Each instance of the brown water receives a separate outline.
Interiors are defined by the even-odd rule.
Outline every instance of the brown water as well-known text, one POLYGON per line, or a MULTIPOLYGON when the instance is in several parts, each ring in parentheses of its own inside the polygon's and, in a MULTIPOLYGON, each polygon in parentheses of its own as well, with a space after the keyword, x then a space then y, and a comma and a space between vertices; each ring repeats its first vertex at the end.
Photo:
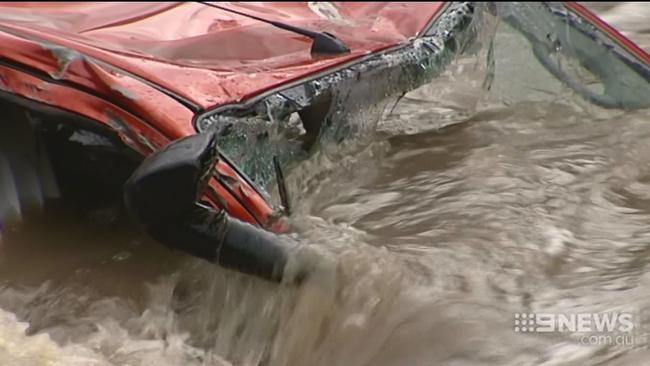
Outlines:
MULTIPOLYGON (((526 79, 514 86, 497 77, 493 90, 502 103, 495 103, 490 94, 470 93, 473 77, 460 80, 451 72, 431 87, 412 93, 380 125, 380 133, 372 144, 355 154, 343 157, 317 155, 288 177, 298 198, 296 236, 307 245, 293 260, 312 262, 317 274, 301 287, 279 286, 229 272, 166 249, 146 239, 127 222, 102 223, 63 207, 28 216, 25 223, 3 234, 0 269, 0 365, 504 365, 646 365, 650 356, 642 312, 650 307, 650 139, 650 111, 620 112, 600 110, 562 92, 559 97, 518 100, 518 88, 525 88, 526 79), (579 332, 521 333, 514 330, 514 313, 608 313, 616 311, 634 313, 635 327, 632 342, 623 345, 585 344, 579 332)), ((602 10, 613 17, 617 7, 602 10)), ((454 71, 474 63, 456 64, 454 71)))

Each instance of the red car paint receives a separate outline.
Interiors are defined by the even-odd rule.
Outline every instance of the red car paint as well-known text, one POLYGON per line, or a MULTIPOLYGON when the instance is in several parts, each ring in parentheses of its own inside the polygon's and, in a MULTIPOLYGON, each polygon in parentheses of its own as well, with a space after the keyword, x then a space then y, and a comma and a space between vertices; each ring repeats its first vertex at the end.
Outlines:
MULTIPOLYGON (((239 101, 265 90, 354 59, 366 54, 388 48, 417 35, 441 7, 442 3, 345 3, 335 4, 344 21, 337 22, 322 18, 308 7, 306 3, 220 3, 220 5, 307 28, 334 33, 350 47, 352 53, 341 56, 313 58, 310 52, 311 40, 251 19, 200 4, 180 2, 160 5, 135 3, 69 3, 56 5, 47 3, 0 3, 0 31, 32 40, 38 45, 47 42, 58 44, 119 67, 176 93, 202 108, 239 101)), ((41 58, 39 65, 49 73, 59 62, 55 59, 47 66, 41 58)), ((87 79, 75 81, 85 83, 94 82, 70 70, 70 74, 87 79)))
MULTIPOLYGON (((330 9, 313 11, 306 3, 219 3, 225 7, 315 30, 332 32, 350 47, 351 52, 342 56, 314 57, 310 54, 311 40, 254 20, 196 3, 112 3, 88 3, 4 2, 0 7, 0 89, 79 114, 110 126, 118 132, 123 141, 141 154, 146 155, 173 140, 196 133, 191 121, 197 112, 221 105, 240 101, 286 83, 398 44, 413 38, 422 30, 442 7, 442 3, 334 3, 330 9)), ((220 173, 236 178, 240 183, 235 190, 212 179, 207 196, 215 206, 226 208, 231 215, 248 222, 266 226, 273 208, 226 163, 220 162, 217 167, 220 173)))
MULTIPOLYGON (((302 27, 334 34, 350 48, 351 53, 331 56, 313 56, 310 52, 312 40, 252 19, 196 3, 176 2, 172 3, 92 2, 62 3, 37 2, 15 3, 0 3, 0 89, 79 114, 112 127, 128 145, 144 156, 176 139, 196 133, 192 123, 196 114, 207 109, 244 100, 277 87, 358 59, 368 54, 390 48, 417 37, 443 7, 444 3, 332 2, 326 7, 317 9, 307 3, 280 2, 222 3, 218 5, 253 15, 302 27)), ((226 163, 219 162, 217 170, 240 181, 235 190, 213 179, 207 196, 213 205, 227 209, 232 216, 251 223, 268 226, 273 209, 259 194, 226 163)), ((568 8, 597 25, 642 59, 648 61, 650 56, 578 4, 568 3, 568 8)))

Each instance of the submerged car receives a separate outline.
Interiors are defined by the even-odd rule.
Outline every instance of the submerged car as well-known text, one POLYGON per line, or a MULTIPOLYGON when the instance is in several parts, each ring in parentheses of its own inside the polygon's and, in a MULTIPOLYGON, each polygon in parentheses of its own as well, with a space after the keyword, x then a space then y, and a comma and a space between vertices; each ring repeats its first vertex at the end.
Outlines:
MULTIPOLYGON (((0 218, 20 217, 21 210, 57 197, 81 203, 124 202, 126 208, 152 237, 164 244, 231 269, 281 282, 289 252, 299 245, 282 234, 290 230, 284 218, 290 214, 291 198, 283 179, 290 167, 326 143, 339 143, 372 130, 354 117, 368 108, 382 108, 411 91, 436 80, 455 60, 483 49, 493 67, 516 56, 495 57, 490 38, 502 26, 522 41, 513 47, 578 97, 599 108, 629 110, 650 107, 650 56, 578 3, 474 3, 470 2, 388 3, 270 3, 195 2, 153 3, 62 3, 0 3, 0 104, 4 113, 0 127, 0 218), (266 190, 277 186, 279 202, 273 202, 266 190)), ((522 64, 512 61, 512 78, 522 64)))

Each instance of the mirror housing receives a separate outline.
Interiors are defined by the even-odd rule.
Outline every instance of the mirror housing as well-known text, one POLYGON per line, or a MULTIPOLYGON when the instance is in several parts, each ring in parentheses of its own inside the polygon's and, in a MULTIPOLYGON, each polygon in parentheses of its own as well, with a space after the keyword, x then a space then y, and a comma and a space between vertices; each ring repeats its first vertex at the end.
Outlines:
POLYGON ((150 222, 156 222, 181 219, 193 209, 213 170, 218 157, 216 133, 212 132, 208 132, 179 139, 169 144, 145 159, 125 184, 125 202, 128 210, 138 221, 146 225, 150 222))
MULTIPOLYGON (((153 238, 165 245, 227 268, 273 281, 279 282, 283 280, 283 275, 290 251, 297 247, 297 243, 293 241, 231 217, 223 210, 219 211, 197 203, 214 171, 219 154, 217 147, 217 135, 213 128, 203 133, 186 137, 173 142, 146 158, 127 181, 124 187, 124 199, 128 211, 145 229, 153 238)), ((305 277, 301 274, 297 279, 305 277)))

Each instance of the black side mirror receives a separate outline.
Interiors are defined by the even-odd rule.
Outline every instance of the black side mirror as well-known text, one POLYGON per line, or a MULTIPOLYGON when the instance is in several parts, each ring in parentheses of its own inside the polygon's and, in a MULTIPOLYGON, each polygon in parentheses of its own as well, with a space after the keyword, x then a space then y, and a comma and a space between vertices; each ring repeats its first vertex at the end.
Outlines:
POLYGON ((219 155, 217 148, 217 134, 211 130, 204 133, 183 138, 173 142, 146 158, 124 185, 124 197, 127 208, 131 214, 153 238, 170 247, 179 249, 189 254, 237 271, 258 276, 273 281, 282 281, 289 252, 298 245, 292 241, 231 217, 224 211, 218 211, 197 203, 213 171, 219 155))
POLYGON ((146 225, 152 223, 171 220, 178 220, 185 216, 193 209, 213 170, 218 157, 216 133, 212 132, 208 132, 179 139, 169 144, 145 159, 125 184, 125 202, 129 211, 133 214, 138 221, 146 225))

